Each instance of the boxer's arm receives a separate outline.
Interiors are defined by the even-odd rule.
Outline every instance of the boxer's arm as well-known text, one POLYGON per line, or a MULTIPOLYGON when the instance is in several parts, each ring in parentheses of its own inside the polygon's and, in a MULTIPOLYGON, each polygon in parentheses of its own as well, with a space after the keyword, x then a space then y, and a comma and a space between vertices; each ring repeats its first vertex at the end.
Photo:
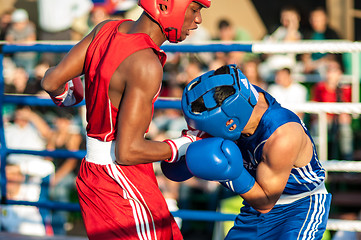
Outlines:
POLYGON ((83 70, 84 66, 86 52, 92 40, 101 27, 106 23, 106 21, 96 26, 91 32, 75 45, 65 56, 58 65, 49 68, 46 72, 41 82, 42 88, 51 96, 59 96, 63 94, 66 88, 66 83, 70 80, 83 74, 83 70))
POLYGON ((239 194, 254 208, 262 213, 266 213, 272 209, 282 193, 288 180, 291 171, 301 152, 305 135, 302 128, 299 124, 289 123, 276 130, 274 134, 269 138, 263 149, 263 161, 258 165, 256 179, 253 178, 243 167, 242 155, 236 145, 226 141, 217 143, 203 144, 207 143, 208 139, 202 140, 191 144, 188 149, 186 155, 187 165, 191 173, 195 176, 208 180, 220 181, 226 187, 239 194))
MULTIPOLYGON (((118 90, 121 97, 118 104, 111 99, 113 104, 119 109, 118 118, 118 124, 115 153, 117 162, 123 165, 132 165, 144 163, 148 163, 168 159, 171 157, 171 150, 168 144, 164 142, 153 141, 145 139, 144 136, 148 128, 152 118, 152 101, 159 89, 163 76, 163 68, 156 54, 150 48, 135 52, 122 62, 117 71, 122 72, 126 72, 126 76, 122 75, 125 80, 124 87, 124 91, 118 90)), ((111 91, 115 93, 117 84, 112 84, 113 88, 111 91)))
POLYGON ((57 66, 51 67, 47 70, 41 82, 42 88, 51 96, 60 96, 65 92, 66 88, 66 83, 70 80, 82 74, 84 65, 86 51, 90 43, 92 38, 91 34, 89 34, 72 48, 57 66))
POLYGON ((292 123, 288 123, 277 129, 267 141, 263 149, 263 161, 258 165, 257 169, 256 184, 249 192, 241 195, 252 207, 262 213, 266 213, 272 209, 278 200, 284 190, 292 169, 299 156, 303 146, 302 141, 304 141, 305 134, 302 128, 299 124, 292 123))

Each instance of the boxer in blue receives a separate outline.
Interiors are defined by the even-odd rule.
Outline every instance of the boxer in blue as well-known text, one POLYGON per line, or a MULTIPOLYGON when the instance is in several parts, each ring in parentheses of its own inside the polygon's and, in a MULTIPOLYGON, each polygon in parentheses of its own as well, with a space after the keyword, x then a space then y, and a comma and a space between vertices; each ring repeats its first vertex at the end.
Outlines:
POLYGON ((207 138, 191 143, 186 150, 186 160, 180 160, 185 162, 190 174, 206 180, 218 181, 224 186, 239 194, 244 200, 244 206, 235 221, 233 227, 226 236, 226 240, 239 239, 291 240, 298 239, 302 240, 321 239, 326 228, 331 199, 331 195, 327 191, 324 184, 325 178, 325 171, 318 158, 315 145, 308 131, 296 114, 280 106, 274 98, 263 90, 250 84, 242 72, 233 65, 226 65, 215 71, 208 72, 190 82, 185 89, 181 101, 184 114, 188 124, 192 128, 203 131, 214 137, 207 138))

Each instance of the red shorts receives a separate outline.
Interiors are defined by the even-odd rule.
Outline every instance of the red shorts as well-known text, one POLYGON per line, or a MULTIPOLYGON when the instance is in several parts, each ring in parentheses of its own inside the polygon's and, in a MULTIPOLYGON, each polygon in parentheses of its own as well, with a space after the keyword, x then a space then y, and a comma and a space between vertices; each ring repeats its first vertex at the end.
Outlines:
POLYGON ((180 231, 173 217, 169 211, 164 198, 158 186, 155 176, 152 164, 142 164, 134 166, 123 166, 115 164, 102 165, 88 162, 83 158, 76 182, 81 210, 88 237, 90 240, 137 239, 151 240, 155 239, 168 240, 172 239, 177 240, 183 239, 180 231))

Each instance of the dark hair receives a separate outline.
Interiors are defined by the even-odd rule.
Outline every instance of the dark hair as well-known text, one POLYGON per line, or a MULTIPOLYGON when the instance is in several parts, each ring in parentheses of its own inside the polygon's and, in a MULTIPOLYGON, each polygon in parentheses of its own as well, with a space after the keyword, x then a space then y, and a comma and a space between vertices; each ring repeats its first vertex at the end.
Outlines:
MULTIPOLYGON (((222 105, 224 100, 235 93, 235 91, 234 87, 230 86, 220 86, 215 88, 213 97, 216 103, 216 107, 218 107, 222 105)), ((200 113, 206 111, 207 109, 204 103, 203 97, 201 96, 191 104, 191 108, 192 112, 196 113, 200 113)), ((213 75, 228 74, 230 74, 229 66, 225 65, 215 70, 215 71, 213 75)), ((198 83, 197 82, 191 86, 191 89, 195 87, 198 83)))
POLYGON ((325 13, 327 16, 327 12, 326 9, 322 6, 316 6, 318 7, 314 7, 313 10, 312 8, 310 12, 313 13, 311 12, 317 11, 321 11, 325 13))
POLYGON ((219 20, 218 24, 218 28, 219 30, 227 27, 231 26, 231 23, 226 19, 222 19, 220 20, 219 20))
POLYGON ((281 12, 287 11, 291 11, 296 13, 300 16, 301 15, 300 12, 299 8, 297 6, 293 5, 286 5, 281 8, 281 12))
POLYGON ((289 74, 291 74, 291 69, 287 67, 285 67, 280 69, 276 72, 278 72, 284 71, 287 72, 289 74))

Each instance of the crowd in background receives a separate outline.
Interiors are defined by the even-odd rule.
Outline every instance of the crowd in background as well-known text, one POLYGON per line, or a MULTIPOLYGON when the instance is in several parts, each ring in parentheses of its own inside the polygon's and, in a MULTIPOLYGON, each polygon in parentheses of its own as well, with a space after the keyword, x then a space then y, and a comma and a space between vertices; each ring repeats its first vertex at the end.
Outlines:
MULTIPOLYGON (((324 102, 351 102, 351 85, 345 77, 345 62, 343 54, 257 54, 240 52, 216 53, 182 54, 174 53, 168 55, 160 97, 180 98, 185 85, 194 78, 209 70, 213 70, 225 64, 235 64, 239 66, 251 83, 270 92, 280 103, 285 105, 305 103, 309 101, 324 102)), ((137 1, 128 1, 122 12, 111 4, 103 5, 87 0, 68 0, 56 1, 38 0, 39 26, 30 21, 27 9, 14 9, 3 13, 0 17, 0 39, 10 43, 21 44, 38 40, 79 40, 101 21, 111 18, 122 19, 126 10, 135 5, 137 1)), ((44 150, 66 149, 72 151, 84 149, 85 124, 83 107, 61 109, 54 107, 17 106, 13 104, 6 104, 3 109, 4 125, 7 147, 15 149, 44 150)), ((8 199, 32 201, 48 199, 61 202, 76 202, 75 177, 80 163, 79 159, 71 158, 66 159, 14 154, 7 158, 6 174, 8 179, 7 194, 8 199)), ((160 185, 171 211, 179 209, 218 210, 226 211, 233 203, 236 213, 239 209, 241 200, 232 201, 233 194, 216 183, 193 178, 183 183, 170 182, 162 174, 158 164, 154 165, 160 185)), ((50 53, 23 52, 6 55, 3 62, 4 68, 5 94, 28 94, 45 95, 39 84, 46 70, 57 63, 65 55, 50 53)), ((7 206, 2 207, 2 228, 7 231, 36 235, 64 234, 71 229, 71 217, 68 212, 47 210, 29 206, 7 206)), ((307 14, 311 29, 304 30, 300 28, 301 15, 296 7, 286 6, 280 11, 280 24, 275 30, 264 37, 263 41, 276 42, 285 41, 342 39, 328 24, 327 13, 323 7, 315 8, 307 14)), ((358 121, 348 114, 327 114, 329 134, 329 159, 358 160, 356 139, 358 121)), ((156 110, 147 137, 156 140, 178 137, 181 131, 188 127, 180 110, 172 109, 156 110)), ((216 36, 212 36, 205 28, 201 27, 190 35, 185 43, 208 41, 253 41, 251 35, 240 26, 235 26, 228 18, 218 20, 216 36)), ((214 234, 215 223, 206 222, 202 223, 176 219, 186 239, 211 239, 214 234)), ((317 139, 318 129, 318 120, 316 115, 297 113, 317 139)), ((349 219, 357 219, 359 212, 352 208, 341 209, 334 214, 349 219)), ((351 233, 354 238, 342 238, 335 234, 332 239, 357 239, 355 233, 351 233)))

